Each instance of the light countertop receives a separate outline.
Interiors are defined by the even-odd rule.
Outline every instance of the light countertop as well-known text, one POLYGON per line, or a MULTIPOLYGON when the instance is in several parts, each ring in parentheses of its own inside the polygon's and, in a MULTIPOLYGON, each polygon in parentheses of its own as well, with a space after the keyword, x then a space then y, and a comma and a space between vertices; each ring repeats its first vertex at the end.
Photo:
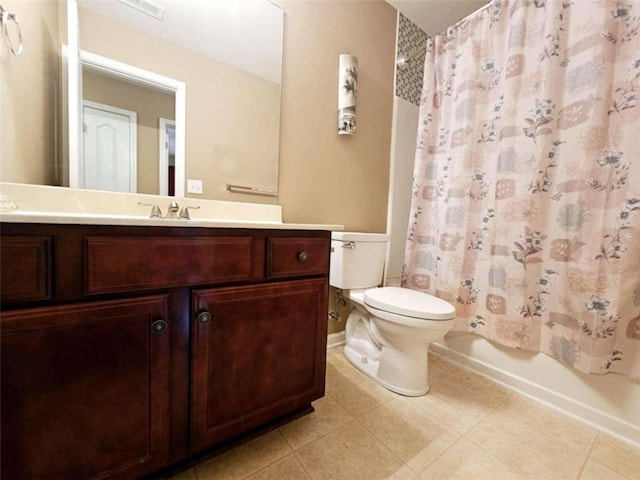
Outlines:
POLYGON ((280 205, 237 202, 124 193, 96 191, 58 187, 30 185, 0 182, 0 191, 2 198, 0 213, 0 221, 11 223, 71 224, 172 227, 233 228, 262 229, 321 230, 331 231, 343 230, 345 226, 336 224, 321 224, 287 223, 282 222, 282 209, 280 205), (189 206, 200 207, 189 211, 192 220, 156 218, 148 218, 151 208, 140 203, 149 204, 157 204, 164 215, 171 202, 177 202, 180 207, 189 206), (7 211, 11 206, 16 208, 12 211, 7 211))
POLYGON ((20 210, 10 213, 0 213, 0 222, 13 223, 69 224, 96 225, 167 227, 232 228, 265 229, 316 230, 326 230, 330 231, 343 230, 345 226, 334 224, 314 224, 286 223, 275 221, 218 219, 200 219, 194 218, 190 220, 150 218, 138 216, 80 213, 66 213, 30 212, 20 210))

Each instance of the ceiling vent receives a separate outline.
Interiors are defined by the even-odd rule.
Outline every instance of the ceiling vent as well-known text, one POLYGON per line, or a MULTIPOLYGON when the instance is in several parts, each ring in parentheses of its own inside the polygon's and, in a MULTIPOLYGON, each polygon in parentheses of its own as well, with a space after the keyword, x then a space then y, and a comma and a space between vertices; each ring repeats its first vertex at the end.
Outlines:
POLYGON ((143 13, 153 17, 158 20, 162 20, 164 15, 165 8, 151 1, 147 0, 117 0, 118 2, 131 7, 143 13))

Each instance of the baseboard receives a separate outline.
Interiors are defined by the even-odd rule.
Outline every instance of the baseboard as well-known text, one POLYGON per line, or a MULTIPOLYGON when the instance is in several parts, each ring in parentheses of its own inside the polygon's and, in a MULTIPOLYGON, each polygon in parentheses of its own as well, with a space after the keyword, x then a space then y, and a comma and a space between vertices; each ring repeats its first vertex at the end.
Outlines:
POLYGON ((458 352, 438 343, 431 343, 430 351, 450 363, 478 374, 519 393, 550 408, 570 417, 577 421, 614 437, 636 448, 640 448, 640 428, 636 425, 597 409, 567 396, 553 391, 546 387, 462 353, 458 352))
POLYGON ((339 346, 345 344, 345 331, 335 333, 327 335, 327 349, 339 346))

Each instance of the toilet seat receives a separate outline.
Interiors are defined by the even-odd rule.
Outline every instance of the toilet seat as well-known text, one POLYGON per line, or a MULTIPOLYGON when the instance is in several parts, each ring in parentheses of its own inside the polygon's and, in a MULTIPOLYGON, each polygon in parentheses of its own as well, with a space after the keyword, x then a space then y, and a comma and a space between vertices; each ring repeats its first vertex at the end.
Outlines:
POLYGON ((456 319, 452 318, 447 320, 431 320, 422 318, 418 318, 392 313, 374 308, 369 305, 365 305, 364 307, 371 316, 379 320, 384 320, 390 323, 402 326, 411 327, 422 330, 438 330, 447 331, 452 328, 452 327, 456 319))
MULTIPOLYGON (((455 307, 440 298, 415 290, 397 287, 384 287, 365 290, 364 295, 364 304, 378 312, 385 312, 395 317, 410 317, 406 319, 400 319, 399 323, 412 324, 427 321, 445 321, 455 318, 455 307), (407 322, 410 318, 413 321, 407 322)), ((397 321, 390 318, 386 318, 391 321, 397 321)))

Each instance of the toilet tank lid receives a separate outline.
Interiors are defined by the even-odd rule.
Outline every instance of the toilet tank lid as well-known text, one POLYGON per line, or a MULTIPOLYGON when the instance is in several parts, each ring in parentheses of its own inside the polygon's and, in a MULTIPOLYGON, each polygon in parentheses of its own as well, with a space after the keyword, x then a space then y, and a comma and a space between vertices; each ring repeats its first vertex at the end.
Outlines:
POLYGON ((419 291, 406 288, 394 287, 383 287, 364 291, 364 302, 374 308, 392 313, 418 318, 432 320, 447 320, 455 318, 455 307, 449 303, 437 297, 419 291))
POLYGON ((376 233, 353 232, 337 231, 332 231, 331 236, 332 240, 338 240, 347 242, 351 241, 366 242, 385 242, 390 240, 390 236, 386 234, 376 233))

